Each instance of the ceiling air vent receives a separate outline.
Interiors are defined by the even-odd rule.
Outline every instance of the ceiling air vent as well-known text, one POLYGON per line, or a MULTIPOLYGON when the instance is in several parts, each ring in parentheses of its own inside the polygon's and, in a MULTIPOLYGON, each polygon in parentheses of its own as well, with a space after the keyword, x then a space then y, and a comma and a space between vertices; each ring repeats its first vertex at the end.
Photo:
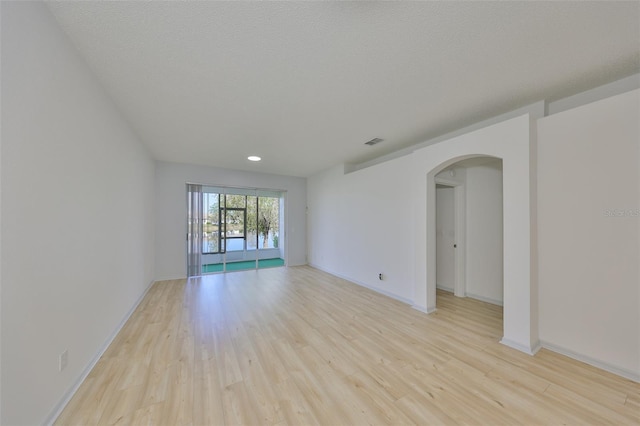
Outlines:
POLYGON ((367 142, 365 142, 365 145, 373 146, 383 141, 383 139, 379 138, 375 138, 367 142))

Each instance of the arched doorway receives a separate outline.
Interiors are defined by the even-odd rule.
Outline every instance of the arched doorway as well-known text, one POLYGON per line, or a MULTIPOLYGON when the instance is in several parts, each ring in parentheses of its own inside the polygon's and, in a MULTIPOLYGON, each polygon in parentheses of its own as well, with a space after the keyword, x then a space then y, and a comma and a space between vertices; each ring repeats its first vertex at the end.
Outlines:
POLYGON ((468 297, 500 306, 503 304, 503 227, 502 160, 497 158, 480 156, 457 162, 447 167, 435 175, 436 191, 436 285, 438 289, 462 297, 468 297))
POLYGON ((537 296, 532 264, 536 252, 532 248, 532 198, 532 181, 530 151, 530 117, 525 115, 454 138, 445 142, 426 147, 414 152, 414 162, 415 233, 414 308, 429 313, 436 310, 435 223, 436 174, 458 161, 480 156, 500 158, 503 162, 503 189, 504 205, 503 212, 504 262, 504 332, 501 343, 530 354, 538 350, 537 313, 537 296))

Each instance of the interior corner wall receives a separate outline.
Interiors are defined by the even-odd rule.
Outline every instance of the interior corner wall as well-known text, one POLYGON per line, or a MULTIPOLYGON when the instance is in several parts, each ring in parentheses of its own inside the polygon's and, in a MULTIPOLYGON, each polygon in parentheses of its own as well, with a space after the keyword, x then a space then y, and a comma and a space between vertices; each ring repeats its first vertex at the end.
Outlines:
POLYGON ((539 304, 539 334, 543 345, 640 381, 640 306, 638 261, 639 257, 640 185, 640 134, 638 118, 640 114, 640 90, 635 90, 540 119, 538 123, 538 168, 539 304))
POLYGON ((8 425, 33 425, 49 422, 153 280, 153 214, 154 163, 86 65, 60 29, 43 2, 1 2, 1 103, 2 138, 1 177, 2 236, 1 245, 2 282, 1 311, 2 352, 1 358, 2 416, 0 423, 8 425), (58 366, 60 354, 66 349, 68 353, 68 366, 60 372, 58 366))
POLYGON ((155 194, 156 206, 156 245, 155 276, 157 280, 186 278, 186 222, 187 218, 186 183, 196 183, 214 186, 286 190, 285 235, 287 266, 306 265, 306 178, 284 176, 211 167, 165 162, 156 162, 155 194))

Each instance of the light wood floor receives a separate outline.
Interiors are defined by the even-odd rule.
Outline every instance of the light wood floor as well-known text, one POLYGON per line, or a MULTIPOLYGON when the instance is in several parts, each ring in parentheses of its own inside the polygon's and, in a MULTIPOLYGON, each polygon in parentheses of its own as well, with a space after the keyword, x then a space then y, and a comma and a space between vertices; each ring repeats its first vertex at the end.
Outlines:
POLYGON ((438 292, 438 312, 427 316, 404 304, 309 267, 249 271, 156 283, 58 419, 57 424, 251 425, 452 424, 640 424, 640 385, 544 349, 533 358, 500 344, 503 312, 500 307, 438 292))

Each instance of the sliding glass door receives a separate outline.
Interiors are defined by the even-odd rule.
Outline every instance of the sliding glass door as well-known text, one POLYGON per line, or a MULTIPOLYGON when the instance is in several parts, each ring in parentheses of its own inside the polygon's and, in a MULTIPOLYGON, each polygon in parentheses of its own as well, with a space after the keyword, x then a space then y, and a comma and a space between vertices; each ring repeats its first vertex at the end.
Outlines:
MULTIPOLYGON (((195 261, 192 249, 188 257, 190 276, 197 270, 202 274, 278 266, 283 266, 285 257, 284 248, 284 236, 281 231, 284 221, 284 208, 285 192, 279 191, 205 186, 201 186, 201 228, 193 227, 192 213, 189 214, 189 229, 194 229, 191 233, 200 231, 201 250, 199 266, 195 261)), ((194 245, 190 241, 189 248, 194 245)))

